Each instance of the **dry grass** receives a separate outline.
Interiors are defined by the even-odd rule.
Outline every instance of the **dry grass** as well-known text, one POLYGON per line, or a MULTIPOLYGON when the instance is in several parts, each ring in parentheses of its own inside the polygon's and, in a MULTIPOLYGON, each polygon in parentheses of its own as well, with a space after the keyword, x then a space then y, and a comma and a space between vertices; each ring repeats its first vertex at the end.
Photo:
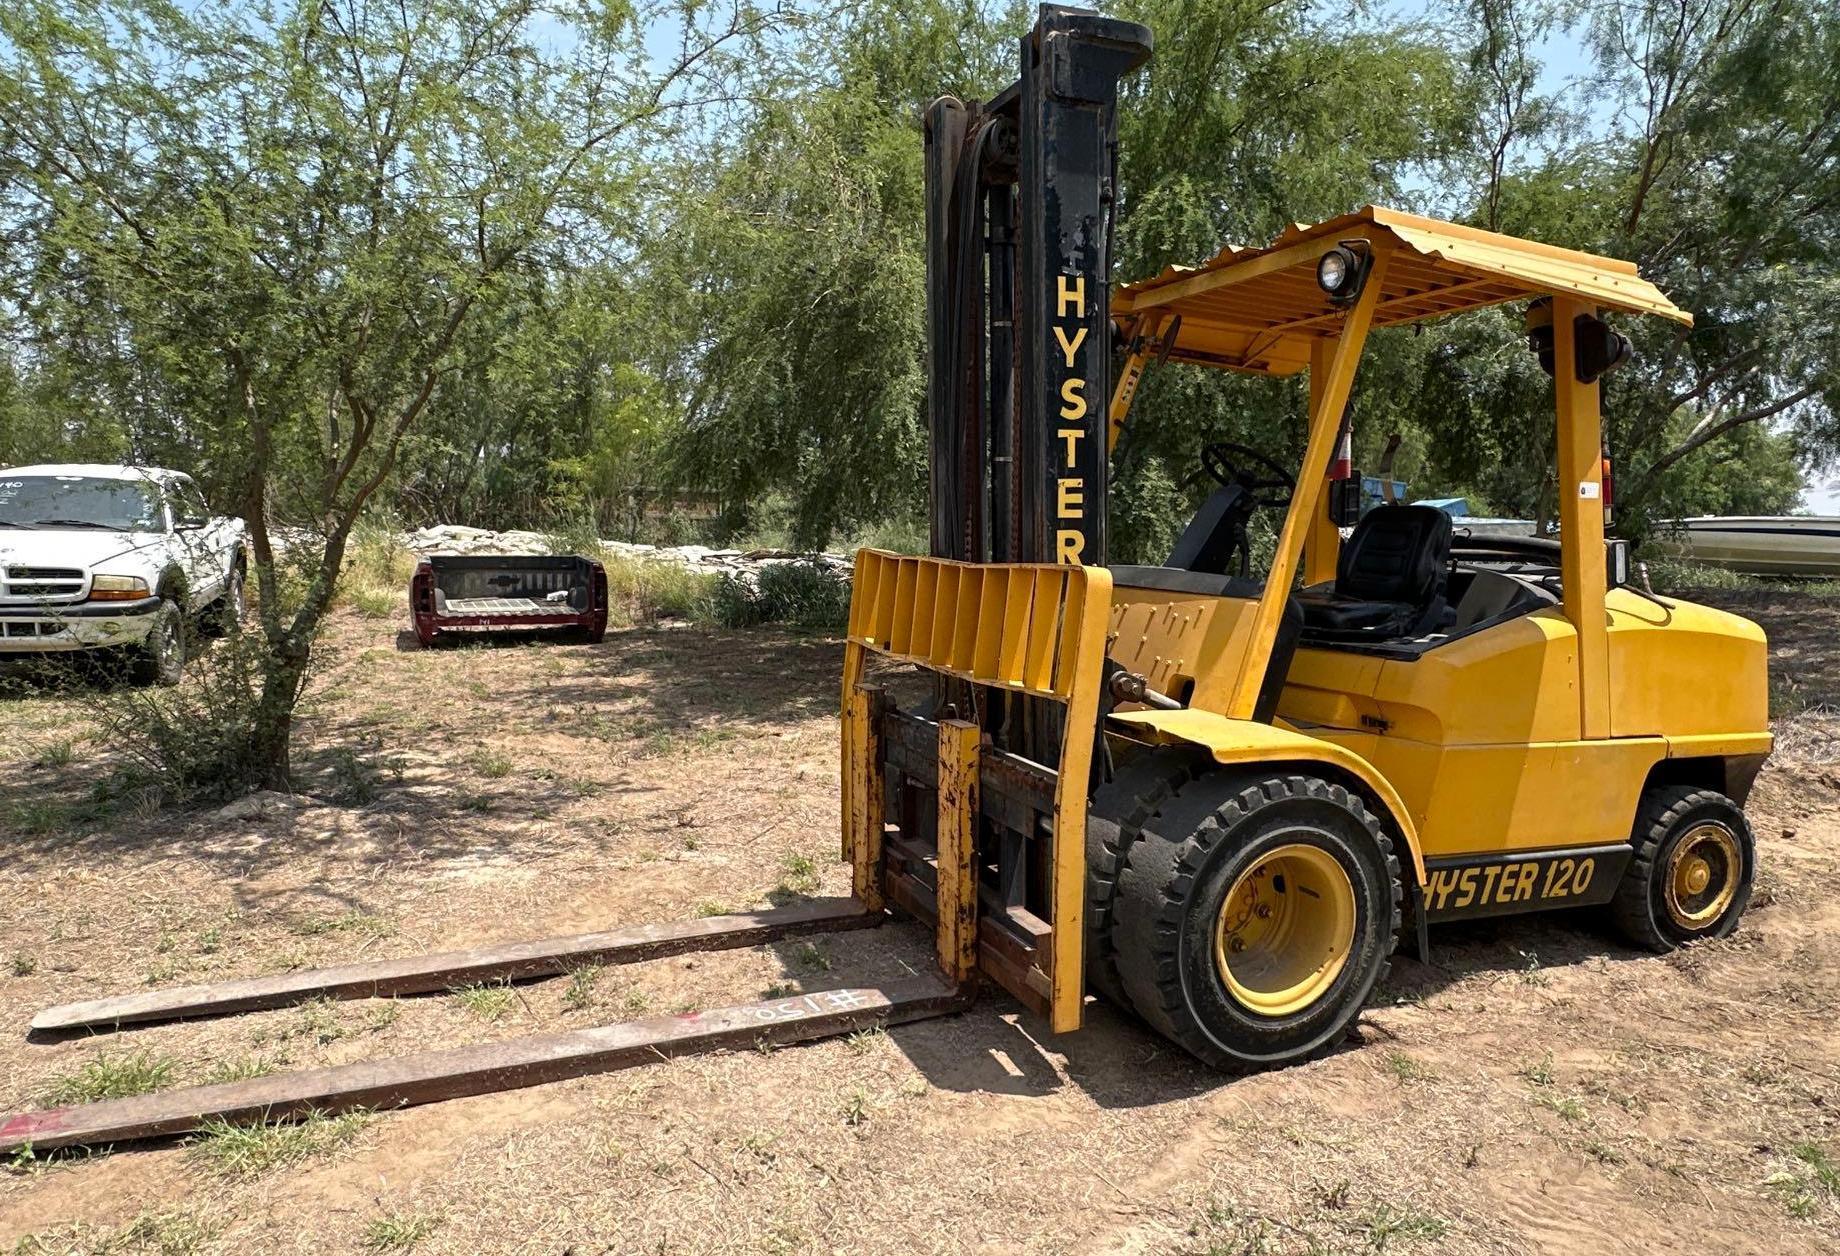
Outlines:
MULTIPOLYGON (((0 1177, 0 1250, 131 1252, 628 1250, 733 1254, 880 1251, 1486 1253, 1629 1250, 1810 1251, 1839 1247, 1840 908, 1828 889, 1840 865, 1840 757, 1799 731, 1814 707, 1778 727, 1809 756, 1766 770, 1753 803, 1765 880, 1747 925, 1730 941, 1669 958, 1638 956, 1606 941, 1583 916, 1476 922, 1435 934, 1436 968, 1400 957, 1351 1048, 1290 1072, 1228 1080, 1208 1073, 1102 1004, 1081 1033, 1056 1037, 999 994, 964 1015, 799 1047, 661 1062, 610 1075, 359 1118, 213 1131, 189 1144, 90 1158, 40 1158, 0 1177)), ((104 747, 85 739, 87 695, 55 691, 0 698, 0 956, 20 957, 0 985, 13 1012, 142 985, 153 968, 195 981, 763 906, 797 886, 838 894, 834 644, 679 627, 613 634, 605 644, 397 652, 393 624, 339 612, 300 745, 303 763, 358 743, 366 761, 400 760, 345 804, 319 795, 256 821, 152 810, 131 824, 90 822, 74 812, 104 747), (28 768, 49 740, 74 744, 68 766, 28 768), (514 764, 503 777, 481 770, 487 752, 514 764)), ((0 1114, 38 1105, 55 1080, 134 1052, 173 1062, 167 1086, 326 1065, 724 1005, 742 997, 895 979, 932 965, 928 936, 898 926, 578 973, 483 994, 508 1004, 495 1022, 451 996, 325 1003, 48 1044, 0 1034, 0 1114)), ((1797 685, 1828 702, 1837 622, 1766 625, 1797 685)))

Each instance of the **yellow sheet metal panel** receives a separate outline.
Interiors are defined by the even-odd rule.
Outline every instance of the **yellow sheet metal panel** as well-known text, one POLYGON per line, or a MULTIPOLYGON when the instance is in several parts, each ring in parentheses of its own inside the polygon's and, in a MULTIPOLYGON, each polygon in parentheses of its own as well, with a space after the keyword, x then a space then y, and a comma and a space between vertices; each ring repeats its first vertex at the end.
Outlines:
POLYGON ((1113 639, 1111 657, 1126 669, 1144 675, 1158 692, 1178 697, 1189 681, 1195 682, 1189 705, 1224 712, 1257 605, 1251 599, 1178 594, 1167 591, 1116 585, 1112 588, 1109 630, 1113 639))
MULTIPOLYGON (((1022 688, 1024 678, 1036 573, 1026 570, 1010 573, 1002 624, 1001 641, 996 671, 999 682, 1009 687, 1022 688)), ((1053 615, 1053 608, 1042 607, 1043 615, 1053 615)))
POLYGON ((1398 791, 1374 765, 1346 746, 1283 728, 1191 708, 1182 710, 1149 710, 1114 713, 1110 718, 1149 740, 1184 742, 1205 748, 1222 764, 1317 762, 1337 767, 1364 783, 1389 813, 1405 841, 1409 858, 1420 881, 1424 877, 1424 865, 1415 823, 1398 791))
POLYGON ((976 682, 1068 701, 1082 663, 1082 632, 1097 631, 1096 647, 1103 655, 1105 611, 1109 608, 1110 574, 1106 569, 1046 564, 976 564, 863 550, 858 552, 850 618, 850 641, 857 646, 976 682), (1097 598, 1098 627, 1092 630, 1083 619, 1088 592, 1097 598))
POLYGON ((1310 226, 1294 225, 1264 249, 1229 246, 1198 268, 1171 267, 1156 276, 1120 287, 1112 300, 1113 318, 1125 326, 1151 315, 1183 317, 1171 356, 1178 360, 1270 375, 1290 375, 1309 365, 1312 340, 1332 330, 1340 315, 1315 285, 1313 267, 1319 252, 1342 239, 1356 238, 1395 245, 1397 265, 1378 293, 1373 325, 1392 326, 1542 295, 1559 295, 1592 306, 1658 316, 1689 324, 1692 317, 1674 305, 1631 263, 1378 207, 1310 226))
POLYGON ((1556 607, 1513 619, 1426 652, 1415 660, 1383 660, 1373 695, 1388 726, 1388 734, 1436 744, 1467 745, 1566 741, 1580 738, 1575 631, 1556 607))
POLYGON ((1673 738, 1733 736, 1768 737, 1767 646, 1763 630, 1749 620, 1719 610, 1671 598, 1666 609, 1628 590, 1615 590, 1607 598, 1610 689, 1615 696, 1610 713, 1616 736, 1658 735, 1673 738))

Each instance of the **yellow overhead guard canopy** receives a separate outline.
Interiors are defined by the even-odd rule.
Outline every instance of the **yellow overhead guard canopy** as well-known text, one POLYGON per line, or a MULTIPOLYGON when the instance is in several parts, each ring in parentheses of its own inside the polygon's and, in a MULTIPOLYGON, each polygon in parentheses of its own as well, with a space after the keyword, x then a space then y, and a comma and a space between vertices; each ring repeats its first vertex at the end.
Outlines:
POLYGON ((1169 267, 1153 278, 1122 286, 1114 296, 1111 315, 1128 339, 1159 345, 1179 315, 1170 358, 1272 376, 1291 374, 1308 367, 1312 340, 1336 333, 1343 316, 1316 282, 1315 261, 1326 248, 1344 240, 1364 240, 1392 251, 1373 319, 1373 326, 1402 324, 1548 294, 1568 294, 1597 307, 1663 316, 1691 326, 1691 316, 1674 305, 1630 263, 1384 208, 1372 206, 1313 226, 1293 225, 1266 248, 1227 247, 1198 268, 1169 267))

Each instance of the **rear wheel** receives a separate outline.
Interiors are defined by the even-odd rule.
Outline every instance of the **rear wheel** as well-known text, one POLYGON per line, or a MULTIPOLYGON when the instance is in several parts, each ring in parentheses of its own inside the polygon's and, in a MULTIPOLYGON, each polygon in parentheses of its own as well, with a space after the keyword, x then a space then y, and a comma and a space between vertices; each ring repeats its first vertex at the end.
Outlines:
POLYGON ((208 636, 225 636, 235 630, 243 620, 247 611, 246 570, 239 560, 232 567, 219 600, 209 609, 202 625, 208 636))
POLYGON ((1340 1040, 1386 970, 1399 928, 1402 896, 1399 867, 1388 837, 1357 796, 1321 778, 1216 773, 1193 781, 1143 826, 1120 871, 1112 929, 1119 978, 1132 1006, 1146 1022, 1208 1064, 1236 1071, 1300 1061, 1340 1040))
POLYGON ((1740 807, 1716 791, 1682 786, 1655 787, 1644 793, 1635 828, 1636 853, 1611 902, 1611 916, 1620 933, 1631 943, 1658 952, 1670 951, 1692 940, 1727 936, 1735 927, 1750 899, 1754 876, 1755 846, 1753 833, 1740 807))

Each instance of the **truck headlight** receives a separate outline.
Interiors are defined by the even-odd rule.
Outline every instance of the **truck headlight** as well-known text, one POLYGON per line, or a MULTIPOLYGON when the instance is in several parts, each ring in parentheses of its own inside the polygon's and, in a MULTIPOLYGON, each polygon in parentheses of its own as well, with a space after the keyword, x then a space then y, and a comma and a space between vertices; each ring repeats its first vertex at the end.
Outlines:
POLYGON ((150 590, 146 581, 140 577, 101 574, 93 576, 91 584, 91 600, 138 600, 150 596, 150 590))

